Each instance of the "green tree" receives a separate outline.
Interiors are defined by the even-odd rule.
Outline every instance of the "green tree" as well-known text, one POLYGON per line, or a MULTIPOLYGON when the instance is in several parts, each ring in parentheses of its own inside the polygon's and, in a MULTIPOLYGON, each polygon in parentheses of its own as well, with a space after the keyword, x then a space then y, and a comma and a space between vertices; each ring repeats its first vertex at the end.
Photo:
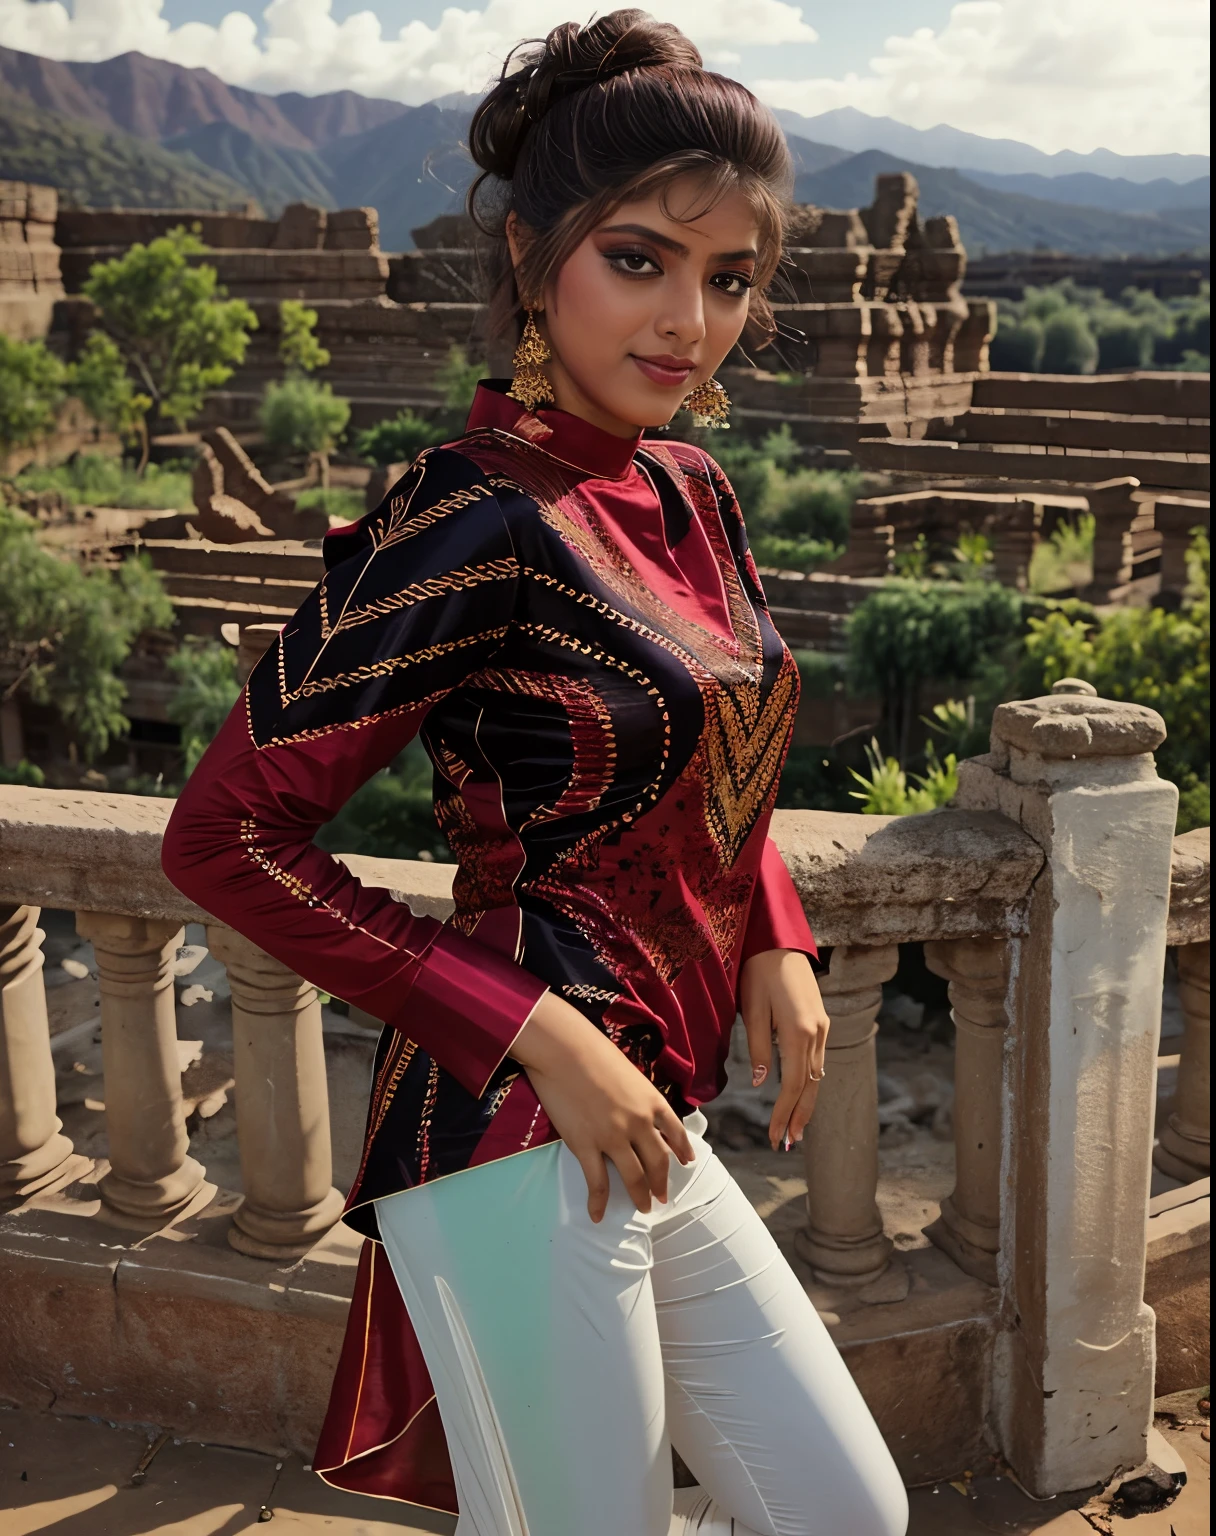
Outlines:
POLYGON ((23 692, 37 703, 54 706, 67 724, 87 761, 103 752, 111 739, 129 727, 121 708, 127 691, 118 674, 135 640, 147 628, 166 628, 173 623, 173 609, 156 573, 141 559, 126 560, 113 572, 101 569, 86 571, 38 546, 34 522, 15 510, 0 506, 0 589, 5 593, 0 608, 0 669, 14 677, 5 694, 7 698, 23 692))
POLYGON ((40 341, 15 341, 0 333, 0 452, 7 453, 17 448, 31 446, 54 431, 57 410, 64 397, 68 373, 61 361, 40 341))
POLYGON ((181 728, 184 769, 188 777, 219 730, 239 695, 240 689, 236 675, 237 654, 235 648, 219 643, 205 643, 190 639, 168 659, 168 667, 178 682, 167 711, 169 718, 181 728))
POLYGON ((1050 315, 1044 323, 1044 347, 1041 367, 1044 372, 1056 374, 1092 374, 1096 369, 1099 353, 1098 343, 1085 312, 1077 306, 1067 306, 1050 315))
POLYGON ((994 371, 1009 372, 1037 372, 1042 370, 1045 341, 1043 323, 1035 316, 1020 318, 1002 313, 998 317, 998 325, 989 349, 990 366, 994 371))
POLYGON ((315 332, 318 317, 317 310, 306 307, 300 300, 282 300, 279 307, 280 329, 279 356, 289 371, 309 373, 328 366, 332 354, 316 339, 315 332))
POLYGON ((318 472, 320 486, 329 487, 329 457, 349 422, 350 402, 335 395, 331 387, 294 372, 283 380, 267 386, 259 412, 259 419, 267 442, 281 450, 307 455, 318 472))
POLYGON ((147 464, 149 453, 147 415, 153 404, 151 397, 135 387, 117 344, 102 331, 94 330, 89 333, 85 346, 70 372, 71 388, 97 422, 125 439, 135 439, 139 445, 139 465, 141 474, 147 464))
POLYGON ((937 583, 896 579, 865 600, 850 617, 848 632, 850 682, 858 693, 876 693, 882 698, 885 732, 901 764, 910 761, 912 727, 921 713, 921 691, 928 680, 971 683, 995 665, 1020 632, 1023 602, 1018 594, 994 582, 937 583))
POLYGON ((146 244, 135 244, 119 258, 93 266, 83 290, 97 308, 103 328, 116 343, 137 388, 151 399, 154 423, 167 419, 182 430, 200 409, 207 393, 225 383, 245 357, 250 332, 256 327, 256 314, 242 299, 227 299, 213 266, 194 260, 208 249, 197 236, 180 227, 146 244))

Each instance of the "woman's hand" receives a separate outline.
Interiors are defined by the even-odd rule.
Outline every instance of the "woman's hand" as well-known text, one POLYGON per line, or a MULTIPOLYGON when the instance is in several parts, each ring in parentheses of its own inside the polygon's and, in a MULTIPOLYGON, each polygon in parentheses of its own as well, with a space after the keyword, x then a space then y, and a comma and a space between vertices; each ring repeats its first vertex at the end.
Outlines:
POLYGON ((555 993, 545 992, 511 1046, 510 1055, 523 1066, 551 1123, 583 1168, 588 1188, 588 1211, 593 1223, 602 1220, 608 1200, 609 1182, 605 1158, 616 1166, 638 1211, 650 1212, 652 1196, 662 1202, 667 1200, 669 1160, 673 1152, 684 1165, 695 1159, 684 1125, 661 1094, 599 1029, 555 993))
POLYGON ((783 1143, 800 1142, 815 1105, 819 1080, 823 1075, 829 1021, 808 956, 798 950, 777 949, 750 956, 742 968, 740 990, 741 1006, 753 1071, 753 1086, 759 1086, 771 1071, 772 1041, 776 1039, 781 1065, 781 1087, 770 1122, 769 1139, 774 1150, 783 1143))

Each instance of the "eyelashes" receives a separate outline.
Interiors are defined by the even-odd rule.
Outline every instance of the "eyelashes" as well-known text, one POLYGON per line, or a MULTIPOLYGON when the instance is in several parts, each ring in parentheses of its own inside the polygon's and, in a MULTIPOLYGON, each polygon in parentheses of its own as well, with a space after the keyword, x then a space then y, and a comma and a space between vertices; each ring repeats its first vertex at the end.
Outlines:
MULTIPOLYGON (((662 269, 655 257, 646 250, 632 249, 611 249, 602 253, 605 259, 614 271, 627 278, 642 279, 662 275, 662 269)), ((708 281, 716 290, 731 298, 744 298, 755 284, 749 274, 741 272, 721 272, 713 275, 708 281)))

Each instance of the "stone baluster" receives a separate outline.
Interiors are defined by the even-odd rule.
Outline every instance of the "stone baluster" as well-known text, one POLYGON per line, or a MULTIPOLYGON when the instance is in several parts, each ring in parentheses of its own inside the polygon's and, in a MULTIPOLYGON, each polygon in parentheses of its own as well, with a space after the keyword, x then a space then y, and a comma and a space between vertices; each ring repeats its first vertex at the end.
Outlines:
POLYGON ((1180 996, 1184 1020, 1184 1032, 1174 1101, 1154 1152, 1155 1165, 1171 1177, 1190 1182, 1210 1176, 1210 941, 1180 946, 1177 952, 1180 996))
POLYGON ((835 946, 828 973, 820 978, 821 993, 831 1021, 826 1058, 826 1074, 804 1142, 808 1182, 808 1225, 797 1237, 797 1248, 820 1280, 830 1284, 860 1286, 877 1279, 886 1270, 893 1244, 884 1233, 876 1198, 878 1167, 877 1073, 875 1040, 883 983, 894 975, 898 962, 898 947, 835 946))
POLYGON ((88 1161, 76 1155, 56 1113, 56 1093, 43 974, 42 930, 37 927, 40 908, 28 906, 0 906, 0 1202, 16 1201, 85 1171, 88 1161))
POLYGON ((92 943, 99 975, 107 1134, 110 1168, 98 1185, 105 1208, 123 1224, 154 1231, 189 1207, 207 1189, 203 1167, 189 1155, 181 1086, 172 965, 184 931, 175 921, 80 911, 75 918, 78 934, 92 943))
POLYGON ((1160 716, 1144 706, 1066 693, 997 707, 990 754, 960 765, 959 807, 1001 811, 1041 844, 1045 862, 1033 885, 1012 971, 1002 1177, 999 1335, 994 1358, 993 1419, 1001 1452, 1030 1491, 1040 1497, 1103 1483, 1119 1470, 1145 1461, 1154 1395, 1154 1317, 1143 1296, 1157 1053, 1177 802, 1176 787, 1158 778, 1151 754, 1165 736, 1160 716))
POLYGON ((1019 499, 998 511, 994 518, 992 532, 993 572, 997 581, 1002 585, 1025 591, 1028 585, 1028 573, 1038 535, 1038 528, 1042 513, 1042 503, 1019 499))
POLYGON ((1189 579, 1187 558, 1194 528, 1201 527, 1207 530, 1210 526, 1210 508, 1208 503, 1198 503, 1174 497, 1161 496, 1156 498, 1153 508, 1154 525, 1162 540, 1160 589, 1161 599, 1176 606, 1183 600, 1189 579))
POLYGON ((344 1199, 332 1185, 332 1155, 320 1001, 315 989, 234 930, 216 924, 207 928, 210 950, 227 968, 231 992, 237 1126, 245 1197, 228 1235, 233 1247, 254 1257, 287 1260, 303 1256, 340 1217, 344 1199))
POLYGON ((1007 1021, 1008 945, 1001 939, 983 938, 925 943, 924 954, 928 969, 947 980, 955 1030, 954 1106, 955 1188, 942 1202, 940 1218, 926 1229, 927 1235, 965 1271, 993 1286, 997 1283, 997 1256, 1000 1245, 1000 1179, 1002 1138, 1003 1056, 1007 1021))

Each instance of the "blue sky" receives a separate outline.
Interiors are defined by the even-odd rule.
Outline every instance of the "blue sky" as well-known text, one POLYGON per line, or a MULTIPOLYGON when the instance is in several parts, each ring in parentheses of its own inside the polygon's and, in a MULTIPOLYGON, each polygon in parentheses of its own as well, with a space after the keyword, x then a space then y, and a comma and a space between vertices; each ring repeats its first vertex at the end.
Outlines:
MULTIPOLYGON (((864 72, 871 56, 880 50, 884 37, 919 27, 940 27, 948 18, 954 0, 833 0, 832 4, 820 1, 800 6, 803 15, 819 35, 818 44, 793 43, 784 45, 780 69, 771 57, 771 49, 738 47, 741 58, 740 73, 746 70, 786 74, 793 80, 813 74, 843 76, 849 72, 864 72)), ((359 11, 373 10, 380 19, 387 33, 414 19, 434 25, 452 0, 338 0, 334 0, 332 12, 339 21, 359 11)), ((217 24, 228 11, 245 7, 257 20, 257 4, 240 7, 231 0, 166 0, 163 14, 175 24, 193 20, 217 24)), ((571 18, 581 15, 576 6, 568 7, 571 18)), ((474 9, 474 0, 465 0, 465 8, 474 9)))
MULTIPOLYGON (((1047 151, 1107 148, 1125 154, 1209 151, 1209 6, 1206 0, 803 0, 649 0, 648 10, 688 32, 710 64, 740 78, 770 104, 810 115, 845 106, 925 128, 944 122, 979 135, 1019 139, 1047 151)), ((0 0, 0 44, 60 59, 95 60, 133 49, 191 67, 207 67, 231 84, 269 92, 296 90, 311 94, 342 88, 416 104, 455 91, 479 91, 512 45, 565 20, 588 18, 578 0, 465 0, 457 7, 438 0, 0 0)))

